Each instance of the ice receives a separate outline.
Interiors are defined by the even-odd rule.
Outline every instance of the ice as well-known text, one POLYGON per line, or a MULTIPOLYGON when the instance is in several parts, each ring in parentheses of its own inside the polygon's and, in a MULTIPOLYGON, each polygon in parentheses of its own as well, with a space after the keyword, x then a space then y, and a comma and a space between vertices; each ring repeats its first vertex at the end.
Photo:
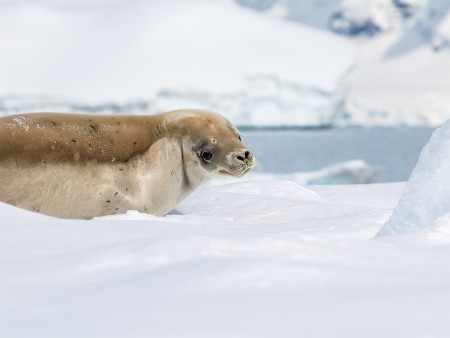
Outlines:
POLYGON ((353 160, 335 164, 311 173, 302 173, 294 176, 298 182, 299 179, 303 184, 312 185, 335 184, 364 184, 373 182, 378 173, 375 168, 361 160, 353 160))
POLYGON ((446 213, 435 220, 431 228, 433 230, 429 232, 429 233, 427 237, 431 240, 437 242, 445 244, 450 244, 450 213, 446 213))
POLYGON ((237 91, 214 95, 207 92, 202 92, 191 90, 178 91, 168 90, 159 93, 154 100, 155 111, 165 111, 174 109, 181 106, 206 106, 223 113, 233 123, 240 126, 262 127, 273 126, 303 126, 316 127, 329 126, 333 124, 335 109, 330 103, 333 97, 333 92, 321 90, 317 88, 300 85, 294 82, 284 81, 276 76, 260 75, 256 76, 246 77, 244 89, 237 91))
POLYGON ((403 233, 424 230, 431 228, 436 220, 450 212, 450 170, 450 119, 445 125, 434 132, 430 140, 423 150, 402 195, 398 205, 395 209, 390 219, 378 233, 379 236, 403 233))
POLYGON ((319 127, 332 126, 335 118, 335 108, 332 103, 335 94, 317 88, 298 85, 294 82, 283 81, 275 76, 261 75, 259 76, 245 77, 243 88, 233 91, 214 94, 209 91, 204 91, 193 89, 168 89, 159 91, 152 100, 142 100, 126 102, 121 104, 110 102, 91 104, 61 99, 57 99, 22 97, 10 97, 0 98, 0 115, 41 111, 55 111, 102 114, 153 114, 178 109, 182 107, 207 107, 212 110, 220 112, 236 125, 243 127, 289 127, 296 126, 319 127))

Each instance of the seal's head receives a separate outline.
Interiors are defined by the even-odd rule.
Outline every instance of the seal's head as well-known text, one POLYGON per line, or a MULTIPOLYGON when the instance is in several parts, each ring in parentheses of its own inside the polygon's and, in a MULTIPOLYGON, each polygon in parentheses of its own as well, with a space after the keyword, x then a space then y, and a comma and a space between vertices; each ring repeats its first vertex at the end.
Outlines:
POLYGON ((227 120, 223 116, 209 111, 197 110, 185 110, 172 113, 176 115, 175 122, 180 131, 183 136, 183 142, 184 160, 193 171, 196 166, 198 173, 209 178, 220 175, 240 177, 246 173, 255 166, 255 159, 253 155, 245 146, 241 140, 241 136, 237 129, 227 120))

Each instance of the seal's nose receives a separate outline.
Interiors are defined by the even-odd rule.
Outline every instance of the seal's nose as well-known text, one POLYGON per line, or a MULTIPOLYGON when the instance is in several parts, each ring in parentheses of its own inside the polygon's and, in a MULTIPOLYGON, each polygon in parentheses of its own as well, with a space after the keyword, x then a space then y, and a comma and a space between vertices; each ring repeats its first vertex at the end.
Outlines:
POLYGON ((251 152, 246 149, 240 153, 236 153, 236 157, 235 157, 238 161, 245 162, 247 160, 251 160, 253 158, 253 154, 251 152))

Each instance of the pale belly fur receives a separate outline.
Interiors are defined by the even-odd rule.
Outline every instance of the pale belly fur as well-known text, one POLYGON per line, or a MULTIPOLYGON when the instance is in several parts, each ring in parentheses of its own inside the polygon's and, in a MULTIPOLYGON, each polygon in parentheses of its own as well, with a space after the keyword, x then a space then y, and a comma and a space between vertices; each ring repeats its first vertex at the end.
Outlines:
POLYGON ((145 154, 134 157, 126 163, 104 163, 100 164, 92 162, 83 164, 79 163, 41 164, 33 167, 23 168, 17 167, 14 161, 0 164, 0 201, 33 211, 64 218, 78 218, 89 219, 96 216, 124 213, 128 210, 135 210, 156 215, 163 215, 176 206, 189 192, 184 185, 180 148, 178 142, 162 139, 155 143, 145 154))

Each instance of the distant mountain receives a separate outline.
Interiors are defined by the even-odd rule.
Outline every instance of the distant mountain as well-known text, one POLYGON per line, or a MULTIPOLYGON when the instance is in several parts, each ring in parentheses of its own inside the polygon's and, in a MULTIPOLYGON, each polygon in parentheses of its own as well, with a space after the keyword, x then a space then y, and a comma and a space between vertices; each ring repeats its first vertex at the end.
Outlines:
POLYGON ((0 5, 0 34, 2 41, 0 68, 0 114, 7 114, 38 111, 61 111, 90 113, 145 114, 183 108, 205 108, 221 112, 236 124, 248 126, 331 126, 335 115, 335 98, 340 96, 340 81, 354 64, 356 56, 354 43, 348 38, 304 25, 271 18, 241 7, 231 0, 215 0, 113 1, 108 3, 96 0, 90 5, 85 2, 45 0, 36 0, 38 4, 24 0, 16 4, 0 5))
POLYGON ((135 1, 117 0, 0 0, 0 34, 2 43, 0 53, 0 115, 36 111, 61 111, 103 114, 146 114, 187 107, 212 109, 223 113, 237 125, 253 127, 290 126, 313 127, 359 125, 441 125, 450 115, 450 0, 184 0, 135 1))
POLYGON ((235 0, 249 8, 258 8, 263 14, 326 30, 352 38, 359 50, 357 61, 352 69, 342 81, 343 87, 340 103, 337 107, 335 123, 345 125, 440 125, 450 117, 450 0, 312 0, 308 1, 280 0, 272 1, 264 7, 256 0, 235 0))
POLYGON ((326 1, 322 0, 299 1, 293 0, 234 0, 240 5, 260 11, 270 13, 293 21, 323 29, 327 29, 337 33, 352 37, 361 36, 373 36, 384 32, 416 26, 427 37, 434 48, 449 47, 450 35, 450 18, 449 14, 450 6, 450 0, 330 0, 326 1))

